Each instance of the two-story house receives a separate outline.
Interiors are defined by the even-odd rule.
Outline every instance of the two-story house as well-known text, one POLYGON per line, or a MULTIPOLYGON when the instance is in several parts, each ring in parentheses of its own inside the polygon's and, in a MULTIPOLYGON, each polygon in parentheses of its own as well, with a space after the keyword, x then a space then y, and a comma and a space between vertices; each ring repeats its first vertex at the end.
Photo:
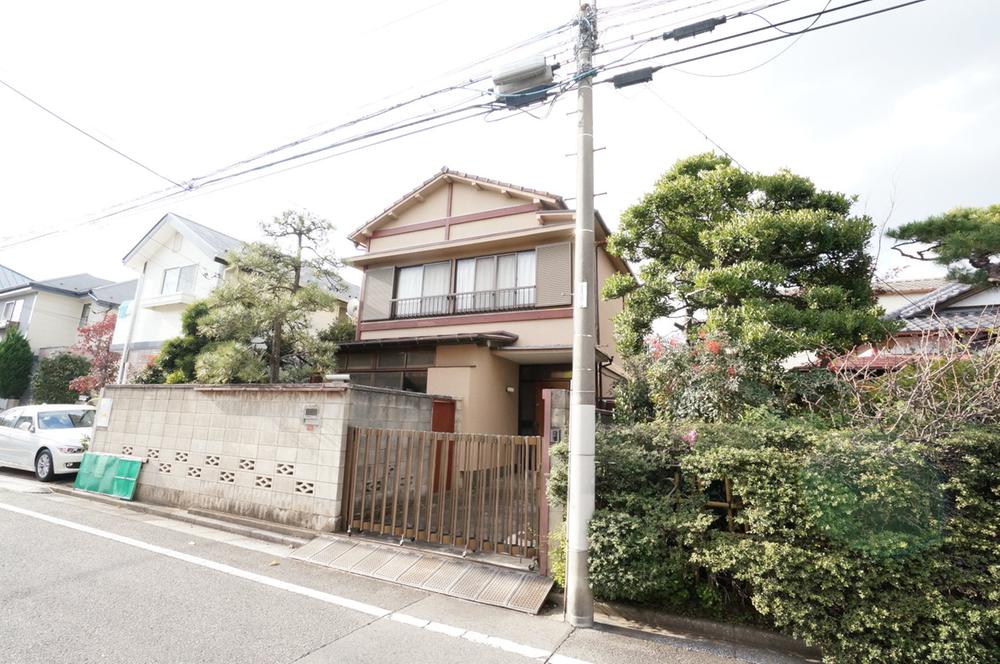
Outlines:
MULTIPOLYGON (((481 433, 532 434, 541 431, 541 391, 546 388, 569 389, 572 359, 572 270, 574 213, 558 195, 444 169, 353 232, 349 238, 366 252, 344 262, 364 271, 356 341, 341 344, 341 367, 355 383, 451 396, 461 400, 460 431, 481 433)), ((613 335, 612 316, 621 310, 621 301, 602 301, 598 294, 602 283, 615 272, 629 272, 628 265, 606 251, 607 228, 598 214, 594 249, 598 276, 587 297, 598 309, 596 366, 599 395, 606 398, 621 373, 613 335)))
MULTIPOLYGON (((225 277, 228 266, 226 254, 243 246, 243 241, 169 212, 161 218, 137 243, 123 259, 123 263, 139 275, 132 296, 121 306, 112 342, 112 349, 123 354, 124 359, 119 371, 119 383, 136 371, 142 369, 151 358, 157 355, 163 342, 181 334, 181 314, 188 305, 209 295, 225 277)), ((322 313, 312 323, 323 328, 344 315, 353 292, 349 289, 338 295, 338 302, 334 310, 322 313)))
POLYGON ((0 333, 15 327, 25 336, 35 354, 43 357, 67 350, 77 342, 79 328, 99 320, 108 312, 118 308, 122 291, 135 287, 133 282, 116 283, 87 274, 79 274, 45 280, 35 280, 8 268, 0 266, 0 333))

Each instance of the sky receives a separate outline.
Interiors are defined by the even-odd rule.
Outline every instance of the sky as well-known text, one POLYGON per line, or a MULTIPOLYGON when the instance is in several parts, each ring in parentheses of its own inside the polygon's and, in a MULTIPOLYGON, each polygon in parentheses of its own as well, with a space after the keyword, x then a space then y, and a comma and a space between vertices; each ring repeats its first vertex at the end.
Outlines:
MULTIPOLYGON (((331 250, 341 257, 358 253, 344 236, 444 167, 574 197, 575 92, 565 93, 550 106, 529 113, 499 112, 345 154, 321 153, 331 158, 263 177, 235 179, 102 220, 93 219, 119 204, 185 181, 407 97, 461 81, 537 52, 564 61, 572 57, 572 29, 498 58, 488 56, 571 20, 578 9, 575 0, 429 0, 368 2, 49 2, 42 0, 5 6, 0 27, 0 78, 76 125, 163 175, 164 180, 81 135, 2 86, 0 94, 0 263, 38 280, 83 272, 114 280, 134 278, 121 259, 163 213, 174 212, 246 241, 259 238, 258 222, 294 207, 330 219, 338 228, 331 250)), ((987 0, 930 0, 913 6, 802 36, 784 53, 792 38, 658 72, 651 83, 619 90, 600 84, 595 90, 596 206, 611 226, 679 158, 720 146, 749 170, 769 172, 785 167, 813 179, 819 187, 858 195, 856 211, 888 227, 962 206, 983 206, 1000 201, 1000 40, 995 39, 1000 3, 987 0)), ((742 16, 693 41, 648 43, 632 53, 630 35, 771 3, 764 0, 617 0, 597 5, 613 12, 597 25, 605 48, 630 46, 595 57, 598 66, 626 56, 627 61, 766 25, 755 16, 742 16)), ((489 98, 488 81, 411 105, 385 117, 386 121, 489 98)), ((879 274, 906 279, 940 274, 936 266, 904 260, 875 238, 879 274)), ((823 9, 826 0, 790 0, 760 12, 773 22, 823 9)), ((824 20, 898 4, 898 0, 874 0, 824 20)), ((330 134, 299 149, 319 147, 377 123, 330 134)), ((573 72, 568 63, 556 75, 573 72)))

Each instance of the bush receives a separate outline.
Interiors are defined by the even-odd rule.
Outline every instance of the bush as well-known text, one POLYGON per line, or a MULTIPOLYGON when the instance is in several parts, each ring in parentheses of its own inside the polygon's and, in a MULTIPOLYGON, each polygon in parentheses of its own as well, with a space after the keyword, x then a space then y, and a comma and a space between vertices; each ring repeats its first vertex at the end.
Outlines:
POLYGON ((26 338, 16 329, 8 332, 0 343, 0 398, 7 399, 16 399, 21 397, 28 387, 33 361, 33 354, 26 338))
MULTIPOLYGON (((604 429, 597 438, 597 508, 591 524, 591 578, 596 597, 650 603, 709 614, 723 610, 731 620, 747 602, 769 624, 822 649, 829 663, 1000 662, 1000 430, 971 426, 930 442, 909 440, 877 432, 816 429, 800 422, 771 420, 745 424, 655 424, 604 429), (706 508, 707 493, 725 476, 742 506, 735 514, 736 533, 722 529, 716 513, 706 508), (682 495, 673 494, 673 472, 680 464, 682 495)), ((557 454, 550 491, 564 496, 564 471, 557 454)))
POLYGON ((259 383, 266 382, 268 376, 267 369, 262 359, 251 349, 234 341, 210 343, 198 356, 196 363, 196 376, 199 383, 223 384, 240 383, 259 383))
POLYGON ((69 388, 69 383, 73 380, 88 373, 90 369, 90 362, 82 356, 70 353, 62 353, 55 356, 41 359, 32 382, 32 398, 37 403, 64 404, 77 402, 79 393, 69 388))

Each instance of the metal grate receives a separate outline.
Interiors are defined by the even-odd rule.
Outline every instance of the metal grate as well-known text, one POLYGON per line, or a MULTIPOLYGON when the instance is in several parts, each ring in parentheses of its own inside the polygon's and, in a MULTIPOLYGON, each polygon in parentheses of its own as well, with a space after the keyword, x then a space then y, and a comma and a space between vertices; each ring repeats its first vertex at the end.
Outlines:
POLYGON ((293 552, 290 557, 314 564, 411 587, 529 613, 538 613, 553 583, 552 579, 522 571, 509 569, 472 561, 450 559, 434 553, 416 553, 398 546, 364 542, 341 536, 326 536, 316 539, 293 552))

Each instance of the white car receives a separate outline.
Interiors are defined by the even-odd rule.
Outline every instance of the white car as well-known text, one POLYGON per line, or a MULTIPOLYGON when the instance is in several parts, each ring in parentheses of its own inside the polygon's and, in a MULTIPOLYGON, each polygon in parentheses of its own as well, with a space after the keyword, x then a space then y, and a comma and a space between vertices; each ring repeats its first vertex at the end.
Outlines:
POLYGON ((39 480, 50 481, 57 474, 75 473, 79 469, 87 443, 93 437, 95 408, 81 405, 38 405, 14 408, 0 413, 0 466, 34 471, 39 480))

